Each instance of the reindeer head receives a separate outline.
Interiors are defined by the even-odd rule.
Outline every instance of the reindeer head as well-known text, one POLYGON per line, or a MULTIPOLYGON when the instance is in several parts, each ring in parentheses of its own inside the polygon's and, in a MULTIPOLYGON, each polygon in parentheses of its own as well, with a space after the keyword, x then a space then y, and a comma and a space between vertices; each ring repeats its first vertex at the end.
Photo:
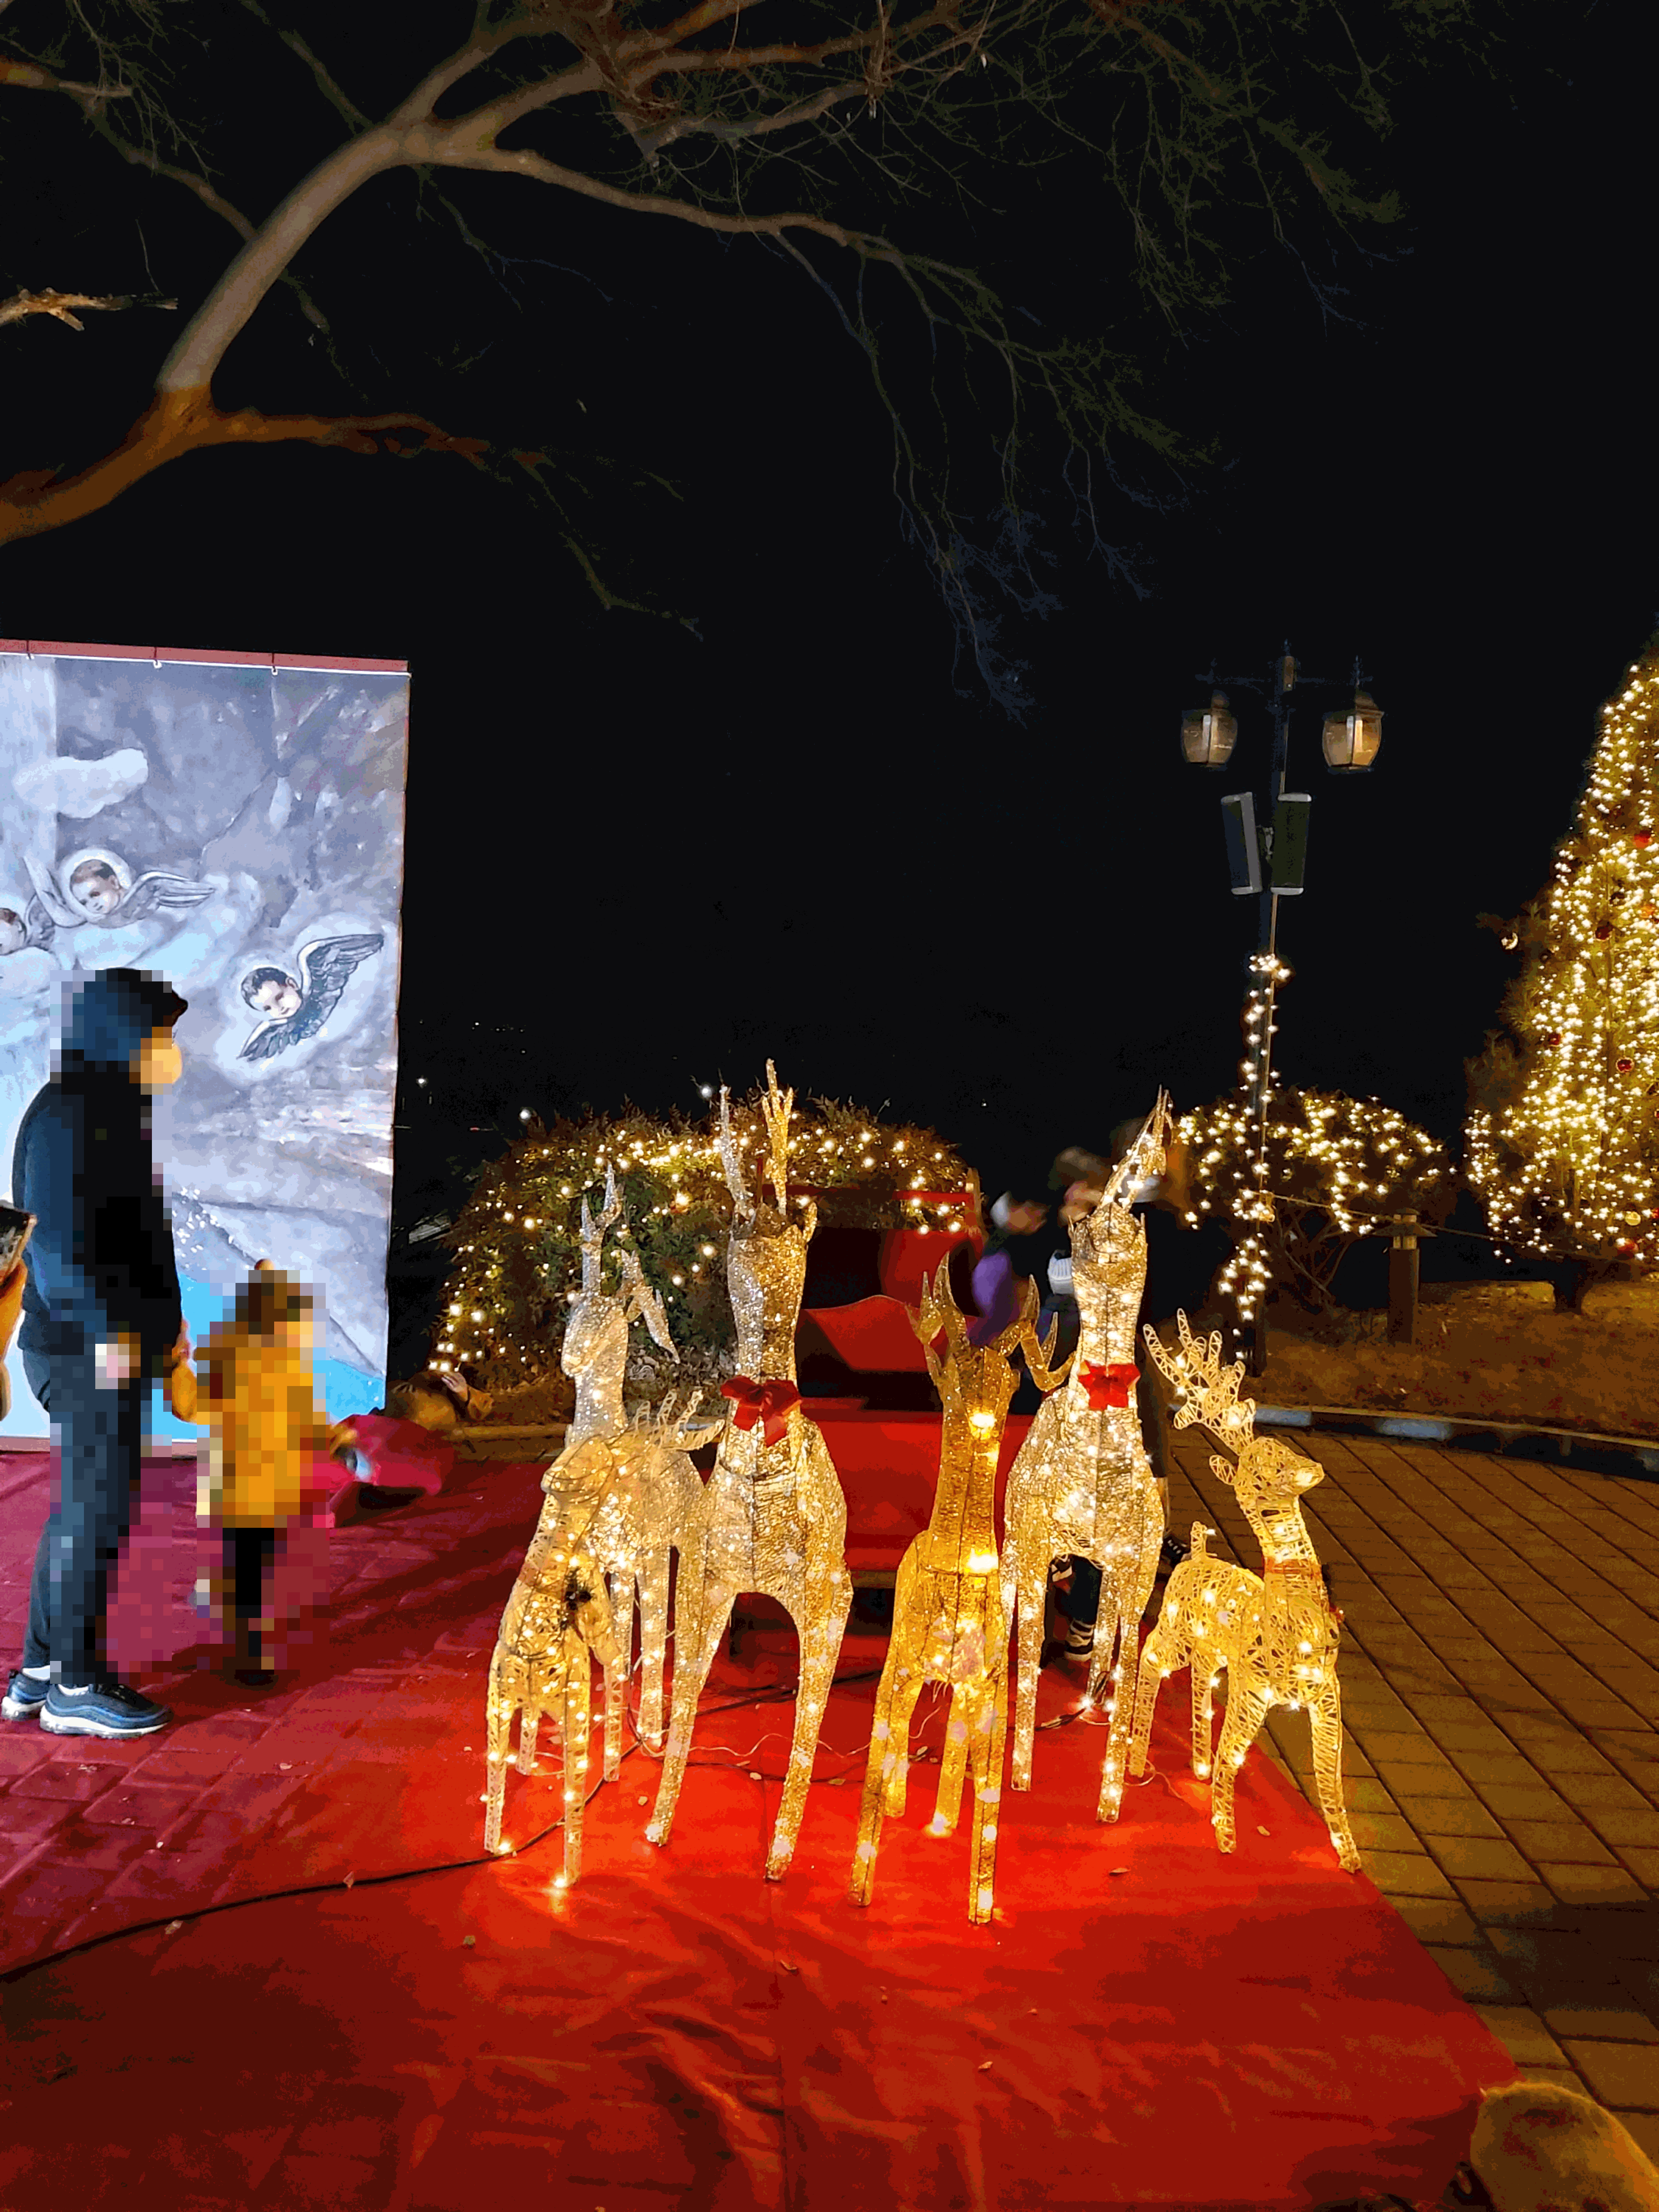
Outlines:
POLYGON ((586 1193, 580 1200, 581 1295, 568 1314, 560 1360, 564 1372, 574 1379, 583 1377, 611 1355, 618 1385, 626 1356, 627 1328, 631 1321, 643 1317, 653 1339, 678 1361, 658 1294, 645 1279, 637 1254, 625 1248, 620 1253, 622 1280, 617 1292, 607 1297, 601 1290, 605 1237, 623 1212, 612 1164, 607 1168, 604 1208, 596 1218, 590 1214, 586 1193))
POLYGON ((585 1553, 573 1559, 567 1573, 563 1597, 568 1636, 577 1637, 608 1671, 627 1665, 617 1638, 611 1604, 604 1577, 597 1562, 585 1553))
POLYGON ((1145 1181, 1163 1176, 1167 1166, 1167 1154, 1173 1127, 1169 1092, 1161 1088, 1150 1114, 1109 1178, 1102 1203, 1117 1206, 1130 1202, 1131 1194, 1145 1181))
POLYGON ((623 1208, 616 1187, 614 1162, 607 1165, 604 1209, 596 1220, 590 1215, 586 1193, 581 1196, 580 1210, 582 1287, 583 1294, 593 1294, 600 1289, 604 1243, 606 1232, 620 1217, 623 1208))
POLYGON ((953 1401, 975 1429, 1000 1428, 1018 1383, 1018 1373, 1010 1362, 1015 1352, 1022 1351, 1041 1389, 1054 1387, 1048 1366, 1057 1338, 1057 1322, 1044 1341, 1038 1341, 1035 1325, 1040 1305, 1036 1285, 1028 1279, 1021 1282, 1018 1310, 1013 1321, 994 1339, 980 1346, 970 1342, 967 1322, 953 1295, 948 1260, 930 1280, 924 1276, 921 1305, 909 1310, 912 1327, 922 1345, 930 1376, 950 1411, 953 1401), (940 1334, 946 1339, 943 1354, 935 1348, 940 1334))
POLYGON ((1255 1436, 1255 1401, 1237 1397, 1246 1363, 1241 1358, 1224 1370, 1220 1365, 1221 1334, 1218 1329, 1205 1342, 1193 1338, 1184 1311, 1177 1311, 1180 1352, 1171 1355, 1148 1324, 1142 1332, 1150 1354, 1164 1375, 1184 1395, 1174 1414, 1175 1427, 1200 1426, 1232 1456, 1211 1455, 1212 1470, 1237 1491, 1248 1510, 1258 1506, 1271 1515, 1291 1509, 1304 1492, 1324 1479, 1324 1468, 1277 1438, 1255 1436))
POLYGON ((779 1091, 774 1063, 767 1061, 768 1091, 760 1105, 769 1150, 767 1166, 777 1201, 775 1209, 761 1204, 757 1192, 752 1199, 744 1188, 731 1133, 728 1091, 721 1090, 721 1157, 735 1206, 728 1256, 728 1284, 738 1327, 738 1357, 742 1370, 769 1379, 794 1379, 794 1338, 805 1282, 807 1246, 816 1229, 816 1206, 809 1204, 798 1226, 788 1217, 788 1133, 794 1093, 779 1091))

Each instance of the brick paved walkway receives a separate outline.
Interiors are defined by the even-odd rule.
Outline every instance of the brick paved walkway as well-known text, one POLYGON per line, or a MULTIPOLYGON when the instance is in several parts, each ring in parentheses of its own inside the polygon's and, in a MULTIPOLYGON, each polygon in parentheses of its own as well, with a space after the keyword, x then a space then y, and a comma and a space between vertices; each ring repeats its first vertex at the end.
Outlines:
MULTIPOLYGON (((1345 1616, 1340 1658, 1346 1799, 1367 1871, 1529 2077, 1581 2088, 1616 2114, 1659 2163, 1659 1483, 1553 1469, 1473 1451, 1309 1433, 1294 1443, 1326 1468, 1327 1480, 1303 1500, 1307 1524, 1345 1616)), ((1261 1554, 1231 1491, 1212 1473, 1202 1441, 1178 1437, 1170 1525, 1183 1540, 1199 1516, 1218 1531, 1214 1550, 1259 1571, 1261 1554)), ((1304 1715, 1273 1715, 1273 1755, 1313 1800, 1311 1747, 1304 1715)))

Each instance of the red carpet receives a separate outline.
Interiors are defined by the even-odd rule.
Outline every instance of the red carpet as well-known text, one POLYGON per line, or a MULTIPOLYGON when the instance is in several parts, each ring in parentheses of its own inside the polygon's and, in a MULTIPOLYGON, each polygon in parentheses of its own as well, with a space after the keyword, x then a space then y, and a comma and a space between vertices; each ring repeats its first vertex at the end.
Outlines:
MULTIPOLYGON (((536 1468, 458 1466, 450 1492, 325 1534, 332 1610, 287 1688, 254 1702, 194 1664, 208 1656, 187 1607, 197 1547, 188 1466, 157 1462, 112 1627, 117 1652, 180 1717, 161 1736, 127 1746, 49 1739, 27 1723, 0 1736, 0 2206, 207 2212, 349 2204, 356 2212, 635 2212, 643 2207, 949 2212, 1048 2205, 1310 2206, 1372 2188, 1432 2201, 1467 2144, 1480 2092, 1516 2069, 1365 1877, 1341 1875, 1316 1815, 1259 1759, 1243 1770, 1237 1855, 1218 1854, 1184 1754, 1184 1682, 1166 1692, 1152 1745, 1159 1778, 1134 1790, 1115 1829, 1093 1821, 1103 1732, 1079 1723, 1039 1735, 1035 1791, 1004 1798, 994 1925, 968 1926, 966 1836, 926 1838, 936 1767, 919 1767, 908 1818, 885 1829, 872 1908, 844 1903, 873 1683, 836 1689, 794 1868, 781 1886, 760 1876, 793 1717, 787 1701, 716 1712, 779 1677, 776 1660, 720 1662, 668 1850, 642 1841, 656 1768, 639 1750, 587 1808, 583 1881, 556 1899, 557 1770, 508 1780, 508 1832, 523 1856, 481 1866, 482 1705, 492 1633, 540 1501, 536 1468)), ((0 1632, 15 1644, 45 1489, 43 1462, 0 1459, 0 1632)), ((1073 1678, 1045 1676, 1040 1719, 1077 1698, 1073 1678)), ((942 1714, 924 1698, 920 1741, 938 1747, 942 1714)), ((869 1642, 849 1647, 843 1671, 880 1662, 869 1642)), ((315 1574, 301 1549, 284 1572, 315 1574)))

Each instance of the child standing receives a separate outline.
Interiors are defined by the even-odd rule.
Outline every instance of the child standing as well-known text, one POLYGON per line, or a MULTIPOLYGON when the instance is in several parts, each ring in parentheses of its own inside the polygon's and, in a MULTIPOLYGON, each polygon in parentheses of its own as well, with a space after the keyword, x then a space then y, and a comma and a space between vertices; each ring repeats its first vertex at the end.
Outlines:
MULTIPOLYGON (((274 1565, 280 1534, 303 1510, 307 1475, 313 1457, 325 1452, 349 1462, 354 1434, 347 1424, 329 1425, 317 1398, 313 1364, 313 1309, 310 1295, 263 1259, 237 1295, 231 1322, 216 1324, 202 1357, 203 1415, 211 1431, 209 1468, 198 1478, 198 1518, 222 1530, 222 1589, 230 1596, 235 1624, 234 1680, 246 1686, 268 1686, 276 1675, 272 1658, 274 1565)), ((197 1420, 198 1376, 187 1364, 173 1372, 171 1401, 178 1419, 197 1420)))

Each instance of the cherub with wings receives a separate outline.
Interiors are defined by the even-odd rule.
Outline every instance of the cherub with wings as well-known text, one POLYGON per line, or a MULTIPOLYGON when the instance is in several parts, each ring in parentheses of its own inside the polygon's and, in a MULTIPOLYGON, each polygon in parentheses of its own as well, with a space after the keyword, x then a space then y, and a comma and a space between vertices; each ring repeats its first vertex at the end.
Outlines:
POLYGON ((46 945, 51 934, 40 934, 40 923, 75 930, 88 924, 109 929, 188 911, 212 896, 216 887, 163 870, 150 870, 135 878, 116 854, 94 852, 70 857, 67 883, 61 885, 53 872, 27 854, 23 857, 36 892, 27 919, 35 929, 32 942, 46 945), (41 911, 38 920, 33 913, 38 902, 41 911))
POLYGON ((242 994, 249 1006, 270 1017, 253 1031, 238 1054, 240 1059, 264 1060, 319 1033, 340 1000, 356 966, 384 948, 384 936, 377 933, 342 936, 313 941, 300 949, 297 963, 301 981, 278 967, 263 966, 252 969, 241 981, 242 994))

